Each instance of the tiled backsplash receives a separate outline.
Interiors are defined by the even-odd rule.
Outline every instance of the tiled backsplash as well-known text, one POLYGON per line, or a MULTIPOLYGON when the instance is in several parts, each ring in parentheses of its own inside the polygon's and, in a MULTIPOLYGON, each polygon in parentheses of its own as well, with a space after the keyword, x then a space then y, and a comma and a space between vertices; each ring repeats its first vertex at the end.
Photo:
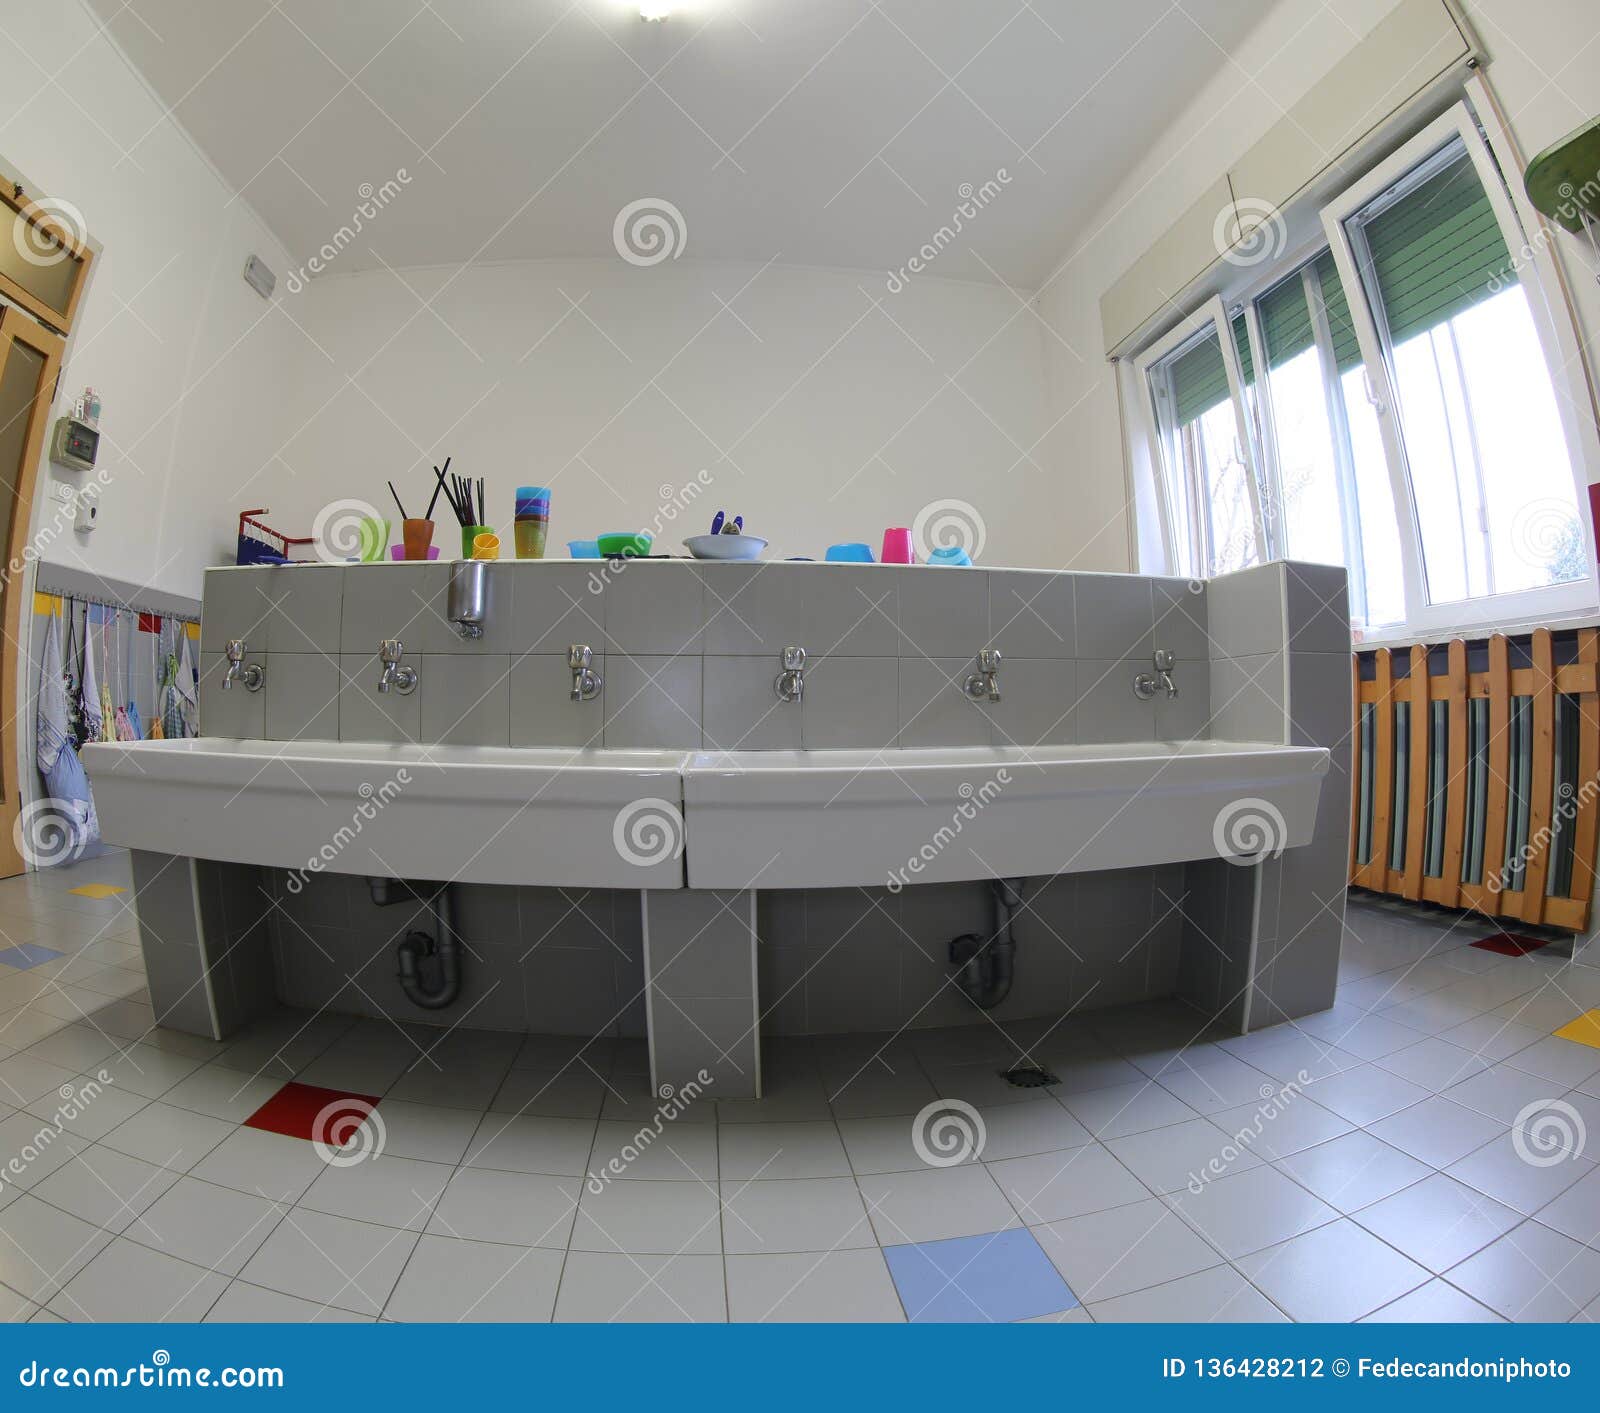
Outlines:
POLYGON ((490 565, 490 608, 483 638, 463 639, 445 618, 449 563, 220 569, 206 575, 201 646, 201 729, 208 735, 526 746, 741 749, 994 745, 1181 739, 1206 734, 1214 677, 1205 588, 1182 580, 1062 572, 788 563, 749 565, 640 560, 620 568, 598 561, 552 561, 490 565), (379 641, 398 637, 420 680, 414 695, 377 694, 379 641), (226 642, 237 637, 267 672, 263 692, 220 691, 226 642), (1140 701, 1131 688, 1158 646, 1176 653, 1179 697, 1140 701), (593 702, 571 702, 567 647, 588 644, 605 685, 593 702), (974 702, 962 687, 984 647, 1001 650, 1000 703, 974 702), (783 646, 807 649, 805 691, 799 703, 780 703, 773 688, 783 646))

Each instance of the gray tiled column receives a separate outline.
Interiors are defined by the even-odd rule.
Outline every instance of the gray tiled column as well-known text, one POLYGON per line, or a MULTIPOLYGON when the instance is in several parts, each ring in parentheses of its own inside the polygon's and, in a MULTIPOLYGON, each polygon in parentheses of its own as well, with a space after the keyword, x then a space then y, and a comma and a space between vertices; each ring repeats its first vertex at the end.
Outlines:
POLYGON ((136 850, 130 852, 135 905, 152 1007, 159 1025, 194 1035, 220 1040, 273 1005, 275 990, 268 928, 254 868, 136 850))
POLYGON ((1344 918, 1350 804, 1351 658, 1345 569, 1334 566, 1276 562, 1210 581, 1207 594, 1211 645, 1210 677, 1213 738, 1325 746, 1332 756, 1319 799, 1313 840, 1245 869, 1217 859, 1187 865, 1187 914, 1180 994, 1243 1029, 1254 1030, 1325 1009, 1334 1003, 1344 918))
POLYGON ((691 1082, 706 1086, 709 1096, 720 1099, 758 1098, 761 1094, 760 1057, 756 979, 756 944, 755 889, 732 891, 694 890, 648 890, 641 892, 647 1012, 652 1085, 659 1095, 668 1084, 676 1091, 691 1082))

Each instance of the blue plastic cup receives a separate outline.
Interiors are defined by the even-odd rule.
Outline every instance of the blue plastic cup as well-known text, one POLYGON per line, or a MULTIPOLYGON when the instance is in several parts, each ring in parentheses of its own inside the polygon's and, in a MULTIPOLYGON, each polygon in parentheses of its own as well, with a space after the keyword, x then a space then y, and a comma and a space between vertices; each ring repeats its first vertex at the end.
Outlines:
POLYGON ((600 554, 597 540, 574 540, 567 542, 570 557, 574 559, 599 559, 600 554))

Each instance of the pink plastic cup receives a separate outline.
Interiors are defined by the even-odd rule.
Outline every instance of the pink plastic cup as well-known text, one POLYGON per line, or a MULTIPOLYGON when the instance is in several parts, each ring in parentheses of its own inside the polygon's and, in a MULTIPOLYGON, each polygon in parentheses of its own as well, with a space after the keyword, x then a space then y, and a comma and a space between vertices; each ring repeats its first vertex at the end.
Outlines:
POLYGON ((915 564, 911 529, 903 527, 887 528, 883 537, 880 562, 886 564, 915 564))

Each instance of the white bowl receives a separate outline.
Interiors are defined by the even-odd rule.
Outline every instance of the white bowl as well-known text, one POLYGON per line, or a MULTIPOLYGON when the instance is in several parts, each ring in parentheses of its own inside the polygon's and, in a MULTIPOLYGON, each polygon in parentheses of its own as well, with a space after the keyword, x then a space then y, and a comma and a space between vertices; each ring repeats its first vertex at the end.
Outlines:
POLYGON ((745 561, 758 559, 769 543, 763 538, 751 535, 726 533, 714 535, 707 534, 689 537, 682 542, 694 558, 704 560, 720 560, 745 561))

